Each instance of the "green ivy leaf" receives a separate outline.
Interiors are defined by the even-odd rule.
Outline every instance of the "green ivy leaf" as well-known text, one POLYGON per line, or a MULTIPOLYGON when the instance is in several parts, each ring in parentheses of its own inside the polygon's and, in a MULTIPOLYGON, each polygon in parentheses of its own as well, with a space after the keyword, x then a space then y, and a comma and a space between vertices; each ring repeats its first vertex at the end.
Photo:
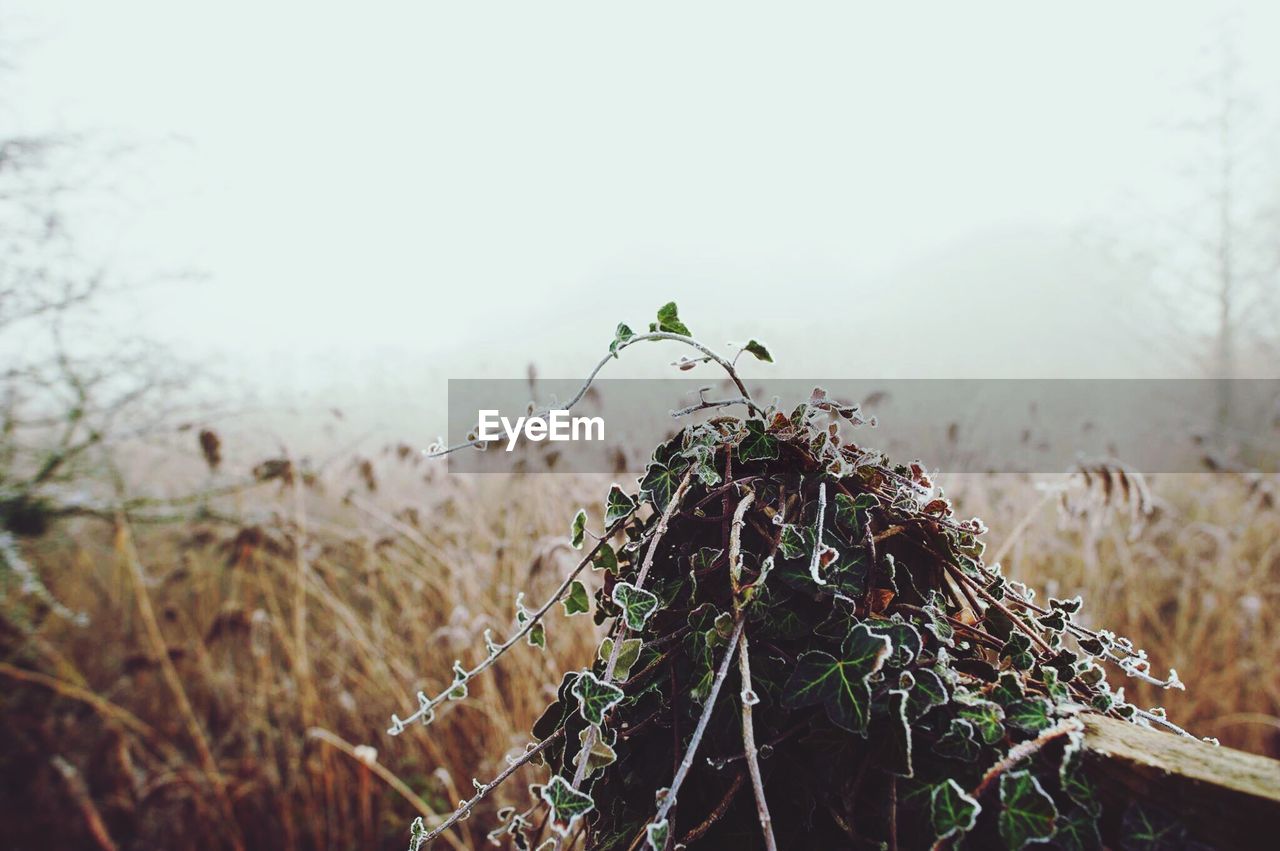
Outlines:
POLYGON ((612 600, 621 608, 624 619, 629 630, 636 632, 642 630, 647 620, 659 606, 659 598, 650 592, 637 588, 629 582, 619 582, 614 587, 612 593, 612 600))
POLYGON ((853 498, 844 493, 837 493, 834 500, 836 524, 849 530, 851 543, 861 539, 863 526, 860 513, 879 504, 878 498, 871 493, 862 493, 853 498))
POLYGON ((1017 670, 1022 671, 1030 670, 1036 661, 1031 649, 1031 640, 1025 633, 1015 631, 1011 633, 1000 652, 1000 658, 1009 658, 1012 666, 1017 670))
POLYGON ((567 835, 579 819, 594 808, 594 802, 590 795, 573 788, 571 784, 558 774, 540 788, 540 797, 551 807, 551 822, 554 829, 561 835, 567 835))
POLYGON ((759 460, 772 460, 778 458, 778 442, 776 437, 768 433, 764 422, 757 419, 748 419, 745 424, 746 432, 739 445, 738 458, 743 462, 749 462, 759 460))
POLYGON ((620 346, 634 338, 635 334, 626 324, 620 323, 617 327, 614 339, 611 343, 609 349, 610 353, 616 358, 618 357, 618 351, 620 346))
POLYGON ((801 655, 785 688, 783 704, 788 709, 823 703, 832 722, 845 729, 865 737, 869 720, 871 695, 868 678, 882 667, 891 650, 890 639, 875 634, 862 622, 851 630, 841 646, 840 659, 822 650, 811 650, 801 655))
POLYGON ((1000 790, 1001 810, 998 821, 999 832, 1009 851, 1018 851, 1029 844, 1047 841, 1054 836, 1057 811, 1052 799, 1029 771, 1023 770, 1005 773, 1000 778, 1000 790))
POLYGON ((934 707, 945 705, 950 697, 946 685, 940 676, 930 669, 917 669, 919 670, 904 672, 901 676, 899 685, 909 693, 906 709, 909 720, 916 721, 934 707))
POLYGON ((951 719, 947 732, 937 742, 934 747, 934 752, 940 756, 971 762, 977 759, 981 752, 981 745, 978 740, 972 724, 967 720, 960 718, 951 719))
POLYGON ((1011 726, 1028 733, 1037 733, 1051 726, 1054 722, 1050 716, 1051 707, 1047 700, 1035 696, 1016 701, 1009 705, 1006 711, 1006 720, 1011 726))
POLYGON ((579 712, 587 722, 598 726, 602 724, 604 714, 623 699, 624 691, 613 684, 601 682, 592 671, 582 671, 571 689, 571 694, 578 699, 579 712))
POLYGON ((544 650, 546 646, 545 627, 543 621, 536 622, 528 633, 526 640, 529 645, 544 650))
POLYGON ((673 301, 661 306, 657 313, 657 322, 651 325, 651 329, 663 332, 678 334, 686 336, 693 336, 687 326, 679 319, 677 304, 673 301))
POLYGON ((962 835, 974 827, 981 809, 980 803, 964 791, 954 779, 948 779, 932 789, 930 812, 932 825, 938 842, 954 835, 962 835))
POLYGON ((890 638, 893 649, 885 664, 891 667, 904 668, 914 660, 923 648, 923 644, 920 634, 912 625, 900 620, 873 622, 870 627, 874 633, 890 638))
POLYGON ((574 758, 574 765, 581 763, 587 738, 591 731, 595 730, 595 735, 587 765, 587 775, 589 776, 598 770, 606 767, 616 761, 617 756, 611 742, 606 740, 606 732, 598 726, 590 725, 581 730, 579 736, 579 749, 574 758))
POLYGON ((1021 680, 1018 674, 1012 671, 1002 671, 999 676, 996 687, 991 692, 992 698, 1006 708, 1007 713, 1010 706, 1023 699, 1025 695, 1021 680))
POLYGON ((1129 805, 1122 819, 1122 848, 1126 851, 1171 851, 1184 848, 1187 840, 1185 828, 1181 824, 1162 813, 1158 814, 1134 802, 1129 805))
POLYGON ((610 527, 618 521, 628 516, 635 510, 636 502, 634 498, 624 493, 620 485, 613 483, 606 499, 605 526, 610 527))
POLYGON ((584 543, 587 514, 585 510, 580 508, 574 516, 571 527, 571 544, 574 549, 581 549, 584 543))
MULTIPOLYGON (((639 657, 643 644, 640 638, 623 639, 615 665, 614 678, 619 681, 624 681, 628 679, 631 669, 639 657)), ((598 650, 599 659, 607 664, 608 659, 612 655, 613 641, 612 637, 606 637, 602 642, 598 650)))
POLYGON ((567 594, 562 602, 566 616, 589 612, 590 607, 588 594, 583 583, 578 580, 573 580, 567 594))
POLYGON ((609 543, 602 543, 595 553, 592 558, 592 567, 596 570, 604 570, 610 573, 616 574, 618 570, 618 562, 615 550, 609 543))
POLYGON ((764 345, 755 339, 751 339, 744 348, 745 351, 753 355, 759 360, 764 362, 773 363, 773 359, 770 353, 764 345))
POLYGON ((678 488, 689 462, 670 446, 664 445, 655 450, 640 484, 642 497, 648 498, 658 512, 664 511, 678 488))
POLYGON ((1096 817, 1079 808, 1073 808, 1067 812, 1059 815, 1056 825, 1056 832, 1054 836, 1054 844, 1063 851, 1097 851, 1103 847, 1096 817))
POLYGON ((721 476, 715 465, 715 451, 713 447, 704 445, 696 445, 683 451, 682 455, 691 461, 696 475, 703 485, 709 488, 718 485, 721 481, 721 476))
POLYGON ((646 828, 646 833, 647 847, 653 851, 663 851, 666 847, 669 837, 669 823, 667 819, 651 823, 646 828))
POLYGON ((426 840, 427 831, 422 817, 418 816, 412 822, 410 828, 410 839, 408 851, 420 851, 426 840))
POLYGON ((784 524, 779 541, 779 551, 784 559, 793 559, 803 557, 808 551, 807 542, 803 533, 799 527, 793 524, 784 524))
POLYGON ((959 709, 960 718, 969 721, 984 743, 995 744, 1004 737, 1004 710, 996 703, 981 698, 970 692, 960 691, 955 696, 959 709))

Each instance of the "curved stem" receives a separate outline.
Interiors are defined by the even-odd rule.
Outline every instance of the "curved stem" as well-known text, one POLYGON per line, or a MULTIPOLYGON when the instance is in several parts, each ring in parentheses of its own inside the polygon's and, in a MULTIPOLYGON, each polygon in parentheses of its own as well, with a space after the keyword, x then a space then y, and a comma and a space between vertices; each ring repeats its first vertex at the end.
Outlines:
MULTIPOLYGON (((640 342, 649 341, 666 340, 684 343, 702 353, 709 359, 724 369, 741 394, 742 398, 734 401, 745 404, 751 413, 763 416, 763 411, 756 405, 736 371, 734 364, 690 336, 666 332, 652 332, 635 336, 616 347, 618 351, 640 342)), ((594 382, 597 376, 610 361, 616 358, 616 353, 612 352, 602 357, 573 397, 558 410, 571 410, 585 395, 594 382)), ((477 446, 483 442, 478 438, 424 454, 429 458, 438 458, 466 448, 477 446)), ((537 415, 542 416, 550 412, 544 408, 537 415)))

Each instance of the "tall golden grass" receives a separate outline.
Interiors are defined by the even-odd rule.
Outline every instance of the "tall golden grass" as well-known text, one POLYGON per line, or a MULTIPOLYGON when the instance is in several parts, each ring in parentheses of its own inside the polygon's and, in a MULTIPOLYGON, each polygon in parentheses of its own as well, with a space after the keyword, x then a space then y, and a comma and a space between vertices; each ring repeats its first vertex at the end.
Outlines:
MULTIPOLYGON (((598 639, 589 617, 551 617, 546 652, 522 645, 473 684, 469 700, 449 704, 432 726, 386 736, 389 716, 414 709, 417 689, 433 692, 448 682, 453 659, 475 662, 487 627, 501 638, 511 627, 518 591, 539 604, 574 560, 566 545, 569 518, 579 505, 597 506, 608 480, 563 476, 454 478, 391 452, 377 471, 365 464, 318 483, 273 482, 229 507, 256 520, 238 525, 201 521, 155 528, 84 521, 27 547, 26 552, 57 597, 92 621, 84 628, 6 597, 0 642, 2 728, 0 814, 8 847, 362 849, 404 847, 409 819, 421 814, 429 824, 504 767, 503 756, 523 747, 565 669, 587 664, 598 639)), ((1064 518, 1025 477, 965 477, 950 488, 964 512, 984 517, 1008 573, 1060 596, 1083 593, 1089 621, 1131 637, 1151 651, 1154 668, 1175 666, 1189 686, 1186 693, 1136 691, 1140 703, 1164 700, 1173 719, 1231 745, 1280 756, 1280 635, 1280 514, 1264 483, 1226 475, 1161 478, 1151 483, 1157 511, 1133 537, 1120 519, 1064 518)), ((496 806, 521 801, 537 770, 527 770, 446 837, 451 848, 482 848, 496 806)))

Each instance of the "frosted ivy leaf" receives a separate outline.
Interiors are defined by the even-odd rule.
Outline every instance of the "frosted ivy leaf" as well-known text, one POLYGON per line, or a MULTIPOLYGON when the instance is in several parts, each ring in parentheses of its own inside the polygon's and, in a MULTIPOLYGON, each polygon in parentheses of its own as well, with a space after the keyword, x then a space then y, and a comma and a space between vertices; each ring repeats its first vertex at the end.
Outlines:
POLYGON ((760 701, 758 694, 753 689, 743 689, 740 696, 743 704, 747 706, 756 706, 760 701))
POLYGON ((588 612, 590 608, 588 593, 583 583, 578 580, 572 580, 568 593, 562 601, 566 617, 588 612))
POLYGON ((624 493, 620 485, 614 482, 610 489, 606 501, 605 526, 608 527, 628 516, 635 510, 636 502, 634 498, 624 493))
POLYGON ((620 582, 613 587, 612 599, 622 610, 622 614, 628 628, 632 631, 639 631, 643 629, 646 622, 658 607, 659 603, 658 597, 652 593, 636 587, 630 583, 620 582))
POLYGON ((571 526, 571 536, 570 540, 571 546, 575 549, 581 549, 584 541, 587 516, 585 509, 580 508, 574 516, 571 526))
POLYGON ((948 779, 933 789, 931 796, 931 821, 938 840, 944 840, 954 835, 966 833, 974 827, 981 809, 980 804, 952 779, 948 779))
POLYGON ((743 348, 743 351, 751 354, 759 360, 764 362, 773 363, 773 358, 765 345, 755 339, 751 339, 743 348))
POLYGON ((647 847, 653 851, 665 851, 666 846, 669 838, 669 823, 667 819, 651 823, 646 828, 647 847))
POLYGON ((578 699, 579 711, 586 722, 599 726, 603 723, 603 716, 623 699, 625 692, 610 683, 601 682, 591 671, 583 671, 578 677, 571 688, 571 694, 578 699))
POLYGON ((574 764, 578 766, 582 762, 586 742, 591 730, 595 731, 587 767, 588 775, 611 764, 616 761, 616 754, 610 742, 606 740, 604 731, 599 727, 593 726, 585 727, 579 734, 580 746, 578 753, 574 757, 574 764))
POLYGON ((422 817, 418 816, 412 822, 410 828, 410 841, 408 847, 408 851, 420 851, 426 839, 427 831, 422 817))
POLYGON ((594 808, 594 802, 591 796, 574 788, 562 777, 558 775, 541 788, 541 798, 551 807, 551 827, 562 836, 567 835, 576 824, 577 820, 589 812, 594 808))
POLYGON ((609 347, 610 354, 617 358, 619 347, 631 340, 635 335, 631 328, 623 323, 619 323, 616 329, 614 338, 609 347))
POLYGON ((1003 774, 1000 778, 1000 798, 1002 807, 998 822, 999 832, 1009 849, 1020 849, 1027 845, 1045 842, 1053 836, 1058 813, 1052 798, 1044 791, 1039 782, 1029 771, 1021 770, 1003 774))
POLYGON ((806 543, 799 528, 793 524, 784 524, 781 536, 779 540, 779 551, 784 559, 798 558, 805 554, 806 543))
POLYGON ((527 637, 527 643, 531 646, 541 649, 545 649, 546 643, 545 627, 543 622, 539 621, 529 630, 527 637))
MULTIPOLYGON (((624 681, 629 677, 631 669, 638 659, 642 646, 642 640, 638 638, 623 639, 619 650, 613 673, 615 680, 624 681)), ((613 639, 607 636, 599 646, 598 653, 599 659, 607 664, 613 652, 613 639)))
POLYGON ((662 306, 657 313, 657 321, 649 326, 652 331, 658 331, 677 334, 685 336, 692 336, 690 330, 679 318, 677 304, 673 301, 662 306))
POLYGON ((448 700, 460 700, 466 698, 468 694, 467 683, 469 675, 467 671, 462 666, 460 661, 455 660, 453 667, 454 678, 453 683, 453 688, 448 692, 448 700))
POLYGON ((617 554, 610 544, 602 542, 592 558, 591 562, 593 570, 604 570, 607 572, 616 574, 618 570, 617 554))

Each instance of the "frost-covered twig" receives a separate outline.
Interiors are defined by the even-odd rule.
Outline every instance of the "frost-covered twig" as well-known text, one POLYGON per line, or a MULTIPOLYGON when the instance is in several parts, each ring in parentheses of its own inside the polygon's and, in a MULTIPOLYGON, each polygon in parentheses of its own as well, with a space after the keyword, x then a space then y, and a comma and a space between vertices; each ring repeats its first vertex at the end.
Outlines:
POLYGON ((471 798, 460 803, 459 807, 446 819, 427 833, 420 832, 423 826, 421 817, 415 819, 413 831, 415 842, 420 846, 430 842, 459 821, 467 817, 472 808, 520 768, 565 734, 563 725, 542 741, 526 749, 520 757, 508 761, 508 766, 490 782, 483 785, 476 783, 476 794, 471 798))
POLYGON ((824 529, 826 502, 826 485, 824 481, 819 485, 815 543, 810 565, 810 574, 814 582, 819 585, 826 584, 819 574, 820 561, 824 548, 822 541, 824 529))
MULTIPOLYGON (((651 539, 635 583, 636 589, 642 589, 654 559, 657 548, 668 527, 671 518, 678 509, 692 481, 694 471, 692 467, 685 475, 659 520, 651 539)), ((607 684, 612 682, 623 643, 622 639, 625 634, 625 620, 620 616, 618 620, 618 633, 612 643, 612 648, 603 673, 603 682, 607 684)), ((573 779, 573 788, 579 788, 585 778, 590 760, 584 757, 579 763, 573 779)), ((582 753, 590 754, 596 743, 597 734, 595 726, 588 728, 585 740, 582 744, 582 753)))
POLYGON ((686 752, 660 805, 654 819, 654 825, 663 822, 676 801, 680 787, 692 766, 702 738, 708 725, 720 690, 727 675, 731 663, 738 648, 745 621, 740 612, 735 619, 733 632, 730 638, 701 714, 686 752))
POLYGON ((567 575, 559 586, 541 607, 531 614, 508 639, 501 643, 491 645, 487 656, 473 669, 466 671, 435 697, 428 699, 423 691, 418 693, 419 708, 407 718, 401 720, 397 715, 392 715, 392 725, 387 731, 389 735, 399 735, 407 725, 421 719, 426 723, 430 721, 436 706, 446 701, 457 689, 488 668, 505 652, 528 634, 541 619, 566 593, 575 579, 592 560, 607 539, 616 533, 629 518, 624 517, 617 521, 567 575))
POLYGON ((1012 747, 1005 756, 989 768, 971 794, 973 800, 978 800, 1002 774, 1024 759, 1038 752, 1050 742, 1065 735, 1083 731, 1084 724, 1076 717, 1068 717, 1042 731, 1035 737, 1012 747))
POLYGON ((753 725, 752 708, 758 699, 753 690, 749 659, 749 644, 744 630, 740 636, 738 657, 740 674, 742 682, 741 703, 744 752, 754 791, 758 816, 767 851, 776 851, 776 842, 772 827, 772 821, 764 791, 763 782, 759 765, 753 725))

